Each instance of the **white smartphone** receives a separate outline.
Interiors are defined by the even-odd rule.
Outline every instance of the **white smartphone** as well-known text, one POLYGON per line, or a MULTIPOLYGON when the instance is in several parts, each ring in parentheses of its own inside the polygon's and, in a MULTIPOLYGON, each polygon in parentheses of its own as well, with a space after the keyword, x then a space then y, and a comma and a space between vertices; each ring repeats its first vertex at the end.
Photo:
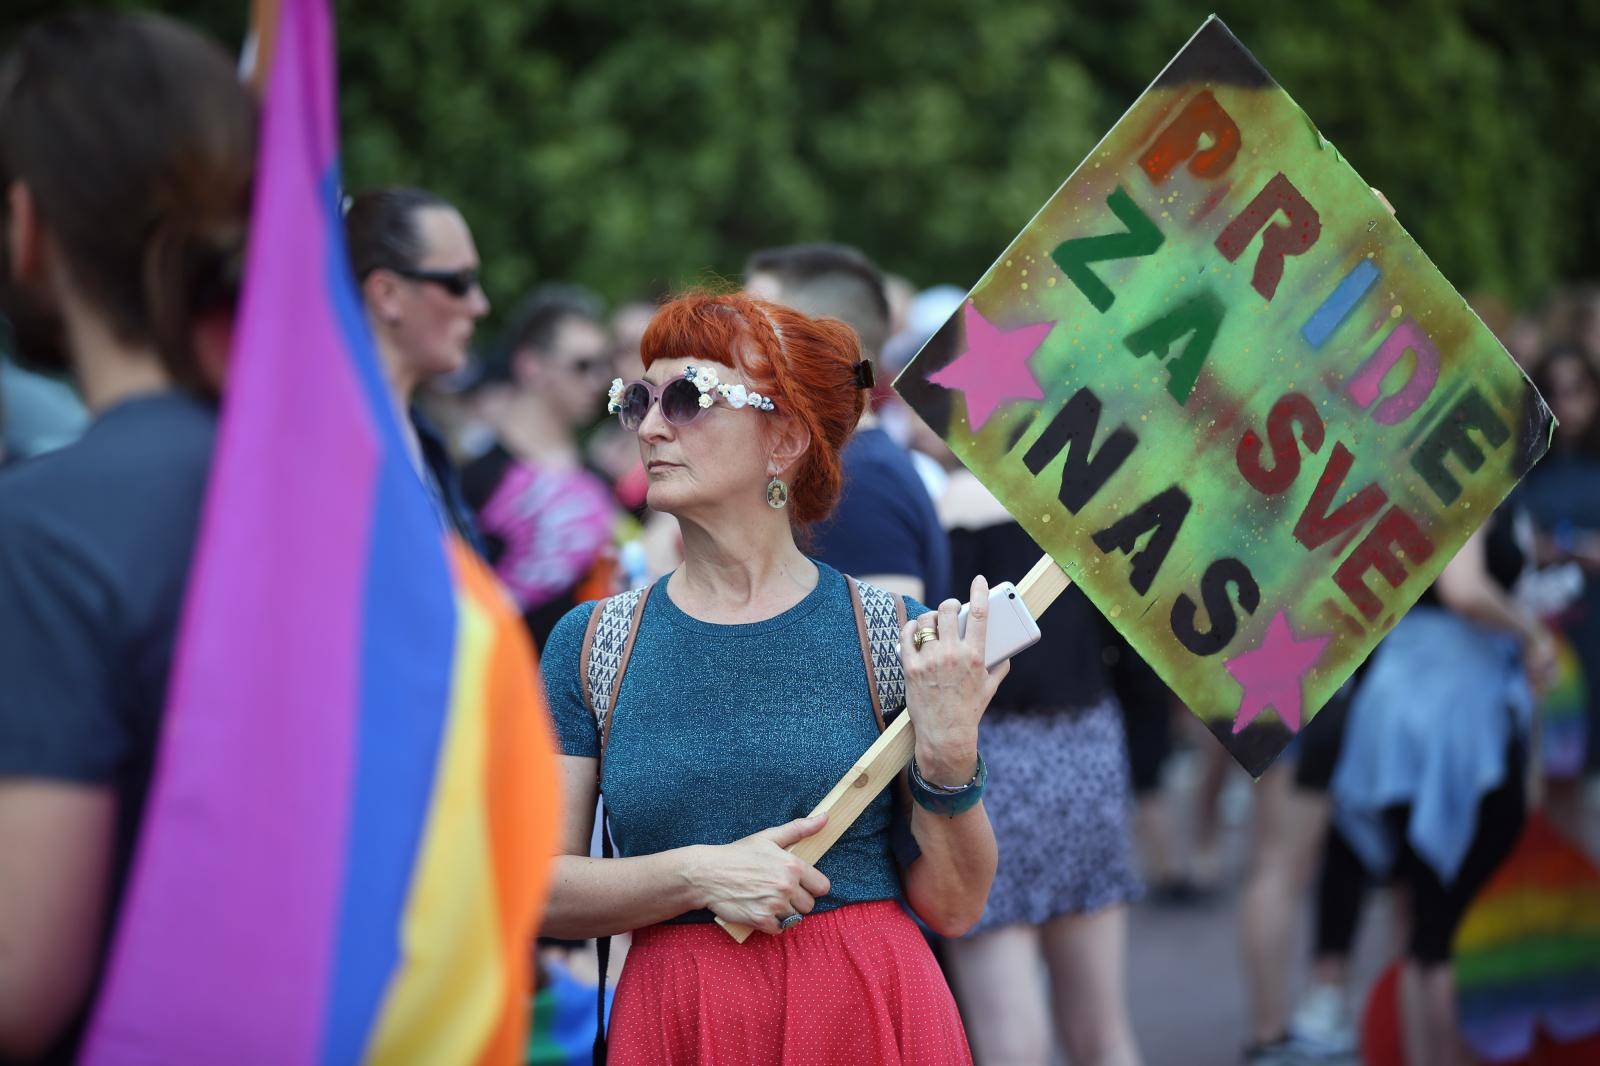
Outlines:
MULTIPOLYGON (((1004 582, 991 587, 989 594, 989 615, 986 639, 986 665, 991 669, 1040 640, 1040 631, 1012 582, 1004 582)), ((964 636, 969 607, 964 605, 959 613, 958 626, 960 633, 964 636)))

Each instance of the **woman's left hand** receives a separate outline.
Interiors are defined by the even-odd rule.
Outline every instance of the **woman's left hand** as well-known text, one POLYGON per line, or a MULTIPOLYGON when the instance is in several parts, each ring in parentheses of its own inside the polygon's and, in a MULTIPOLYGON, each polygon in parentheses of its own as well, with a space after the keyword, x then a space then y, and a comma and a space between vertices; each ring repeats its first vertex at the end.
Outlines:
POLYGON ((990 672, 985 666, 989 587, 980 575, 973 580, 970 592, 970 607, 965 636, 959 633, 958 620, 961 604, 954 598, 943 601, 938 610, 909 621, 901 632, 901 653, 907 688, 907 710, 916 731, 915 757, 920 774, 932 784, 955 786, 966 784, 976 773, 979 720, 1009 668, 1009 660, 990 672), (917 649, 913 640, 917 631, 932 628, 936 635, 917 649))

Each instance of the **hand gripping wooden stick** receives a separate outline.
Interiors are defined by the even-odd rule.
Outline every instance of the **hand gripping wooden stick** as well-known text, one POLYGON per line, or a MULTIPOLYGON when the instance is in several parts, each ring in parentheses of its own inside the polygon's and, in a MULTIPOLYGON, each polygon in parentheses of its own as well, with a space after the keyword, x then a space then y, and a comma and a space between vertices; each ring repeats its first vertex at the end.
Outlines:
MULTIPOLYGON (((807 816, 828 814, 828 821, 822 830, 787 849, 813 867, 849 828, 884 788, 891 784, 910 761, 915 748, 915 735, 909 713, 899 713, 874 743, 807 816)), ((1070 579, 1049 556, 1043 556, 1017 585, 1017 591, 1032 616, 1037 619, 1070 584, 1070 579)), ((742 943, 755 931, 753 927, 727 922, 718 917, 717 922, 737 941, 742 943)))

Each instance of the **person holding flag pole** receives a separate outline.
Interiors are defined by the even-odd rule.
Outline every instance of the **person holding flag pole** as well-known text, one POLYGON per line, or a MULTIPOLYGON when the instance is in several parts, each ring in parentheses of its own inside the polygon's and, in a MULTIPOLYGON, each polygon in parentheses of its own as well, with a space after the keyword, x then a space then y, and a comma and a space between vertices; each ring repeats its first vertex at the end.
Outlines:
POLYGON ((469 548, 440 522, 403 439, 348 262, 339 210, 332 20, 325 0, 260 4, 261 125, 226 53, 192 32, 153 15, 85 14, 52 19, 25 33, 0 72, 0 187, 4 192, 4 307, 25 349, 43 356, 56 338, 98 418, 80 443, 0 476, 0 842, 0 1054, 89 1063, 514 1063, 526 1044, 531 954, 557 822, 553 756, 531 648, 515 608, 469 548))
POLYGON ((101 968, 105 933, 122 893, 151 774, 177 620, 215 437, 216 408, 244 245, 256 144, 257 109, 222 48, 173 21, 149 15, 80 14, 49 19, 24 30, 0 65, 0 305, 18 361, 71 374, 94 419, 78 442, 0 473, 0 937, 0 1060, 72 1061, 77 1055, 86 1009, 101 968))

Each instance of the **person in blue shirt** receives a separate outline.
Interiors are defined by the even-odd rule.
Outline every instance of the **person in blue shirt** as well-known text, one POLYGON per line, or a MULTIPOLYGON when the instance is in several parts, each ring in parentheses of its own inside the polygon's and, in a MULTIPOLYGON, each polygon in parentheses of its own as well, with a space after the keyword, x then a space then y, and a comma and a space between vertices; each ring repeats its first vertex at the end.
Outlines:
MULTIPOLYGON (((834 514, 810 530, 811 553, 839 570, 891 591, 935 604, 949 594, 950 558, 948 538, 932 501, 907 452, 879 424, 870 406, 864 408, 859 426, 843 452, 844 485, 834 514)), ((876 362, 889 333, 890 312, 882 274, 866 256, 850 246, 814 242, 769 249, 752 254, 746 265, 746 291, 807 314, 838 319, 856 332, 864 358, 876 362)))

